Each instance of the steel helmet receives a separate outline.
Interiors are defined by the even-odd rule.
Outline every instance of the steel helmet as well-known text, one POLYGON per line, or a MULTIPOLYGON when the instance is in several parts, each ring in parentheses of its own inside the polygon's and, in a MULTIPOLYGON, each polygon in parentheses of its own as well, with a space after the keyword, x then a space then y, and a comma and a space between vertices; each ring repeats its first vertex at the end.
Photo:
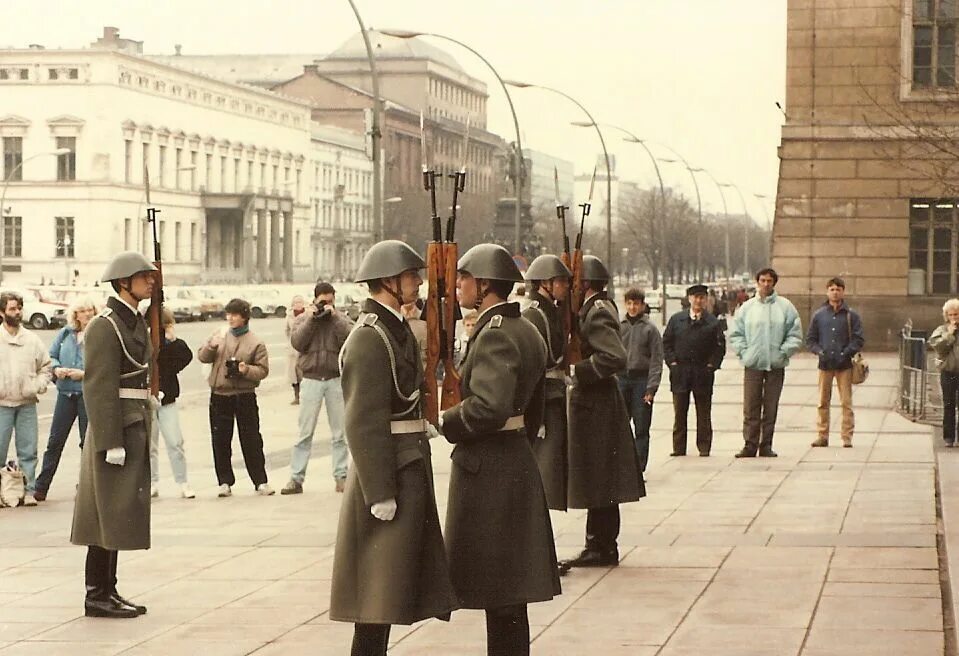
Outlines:
POLYGON ((526 280, 532 281, 541 280, 547 280, 557 277, 572 277, 572 273, 569 269, 558 256, 551 254, 544 254, 535 258, 530 264, 525 273, 526 280))
POLYGON ((598 257, 590 255, 585 255, 583 259, 581 274, 581 280, 605 282, 609 282, 610 275, 605 265, 598 257))
POLYGON ((405 271, 425 268, 426 264, 420 255, 407 244, 398 240, 384 240, 373 245, 365 254, 355 276, 355 282, 364 282, 397 276, 405 271))
POLYGON ((475 278, 516 282, 523 282, 524 279, 508 250, 498 244, 487 243, 476 245, 468 250, 460 259, 457 265, 457 270, 470 274, 475 278))
POLYGON ((157 271, 157 267, 152 264, 145 256, 138 252, 132 251, 126 251, 115 256, 108 264, 101 279, 102 283, 131 277, 137 273, 147 271, 157 271))

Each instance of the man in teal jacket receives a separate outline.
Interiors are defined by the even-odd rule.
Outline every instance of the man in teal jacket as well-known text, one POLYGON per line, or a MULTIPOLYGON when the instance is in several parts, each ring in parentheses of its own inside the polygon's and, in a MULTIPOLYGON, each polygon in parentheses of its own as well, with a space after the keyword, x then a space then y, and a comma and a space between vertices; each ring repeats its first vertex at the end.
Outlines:
POLYGON ((760 456, 765 457, 776 457, 772 444, 780 397, 784 381, 784 373, 790 357, 799 350, 803 342, 801 320, 796 309, 789 300, 778 295, 774 290, 779 275, 770 267, 759 271, 756 276, 757 295, 743 304, 736 314, 728 340, 734 351, 744 364, 744 407, 743 430, 745 444, 742 450, 736 454, 736 458, 760 456))

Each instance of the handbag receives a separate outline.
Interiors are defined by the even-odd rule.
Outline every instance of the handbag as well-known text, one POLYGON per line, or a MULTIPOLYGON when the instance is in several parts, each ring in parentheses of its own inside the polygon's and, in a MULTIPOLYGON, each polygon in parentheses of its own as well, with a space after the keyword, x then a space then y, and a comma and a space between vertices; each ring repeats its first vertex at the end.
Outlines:
POLYGON ((15 461, 11 460, 2 468, 0 468, 0 507, 14 507, 18 506, 25 496, 25 476, 15 461))
MULTIPOLYGON (((869 365, 863 357, 861 353, 856 353, 852 358, 852 384, 857 385, 865 382, 869 375, 869 365)), ((848 333, 850 340, 852 335, 850 310, 847 310, 847 319, 848 333)))

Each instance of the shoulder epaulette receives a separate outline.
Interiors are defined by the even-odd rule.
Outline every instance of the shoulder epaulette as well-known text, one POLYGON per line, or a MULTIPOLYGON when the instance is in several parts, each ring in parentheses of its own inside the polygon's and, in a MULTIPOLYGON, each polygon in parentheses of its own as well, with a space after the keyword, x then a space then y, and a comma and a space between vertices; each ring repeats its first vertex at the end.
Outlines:
POLYGON ((502 315, 496 315, 490 319, 490 328, 497 329, 501 327, 503 322, 503 318, 502 315))
POLYGON ((539 302, 538 300, 534 300, 530 302, 528 307, 534 309, 538 309, 539 307, 539 302))
POLYGON ((103 317, 107 317, 113 314, 113 312, 112 308, 106 307, 105 307, 100 311, 101 312, 97 315, 103 317))
POLYGON ((604 309, 608 309, 605 304, 603 299, 597 299, 592 307, 597 308, 604 309))
POLYGON ((374 313, 369 313, 365 314, 361 322, 361 325, 370 327, 375 325, 379 317, 374 313))

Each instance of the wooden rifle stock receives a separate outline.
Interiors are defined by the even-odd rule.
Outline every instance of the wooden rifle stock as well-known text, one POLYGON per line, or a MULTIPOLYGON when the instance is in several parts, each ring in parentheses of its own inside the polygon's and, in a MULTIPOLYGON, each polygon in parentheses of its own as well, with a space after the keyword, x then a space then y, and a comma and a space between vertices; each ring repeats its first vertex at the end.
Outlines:
POLYGON ((158 399, 160 390, 159 369, 159 353, 162 342, 163 329, 162 322, 163 284, 161 247, 157 237, 156 215, 159 211, 150 207, 147 211, 149 222, 153 224, 154 259, 153 263, 157 270, 154 274, 154 283, 150 306, 147 315, 147 319, 150 331, 151 352, 150 369, 150 394, 158 399))
POLYGON ((566 366, 574 365, 582 360, 580 335, 579 334, 578 314, 583 302, 583 294, 581 277, 582 263, 582 251, 578 249, 571 254, 565 251, 562 256, 563 263, 571 270, 572 274, 569 292, 564 307, 563 319, 564 323, 564 329, 568 338, 567 343, 564 362, 566 366))
POLYGON ((457 305, 456 288, 458 253, 458 248, 456 242, 446 242, 443 247, 445 284, 445 302, 442 321, 445 328, 446 342, 443 346, 443 356, 444 374, 440 409, 445 410, 454 406, 461 401, 460 380, 454 357, 454 342, 456 318, 455 310, 457 305))
POLYGON ((426 419, 435 425, 438 424, 439 411, 438 384, 436 372, 443 353, 441 333, 442 332, 441 299, 442 292, 439 288, 439 283, 444 277, 445 263, 443 255, 444 247, 443 242, 433 241, 427 246, 427 259, 428 291, 426 309, 427 337, 427 354, 424 375, 423 393, 424 399, 424 412, 426 419))

